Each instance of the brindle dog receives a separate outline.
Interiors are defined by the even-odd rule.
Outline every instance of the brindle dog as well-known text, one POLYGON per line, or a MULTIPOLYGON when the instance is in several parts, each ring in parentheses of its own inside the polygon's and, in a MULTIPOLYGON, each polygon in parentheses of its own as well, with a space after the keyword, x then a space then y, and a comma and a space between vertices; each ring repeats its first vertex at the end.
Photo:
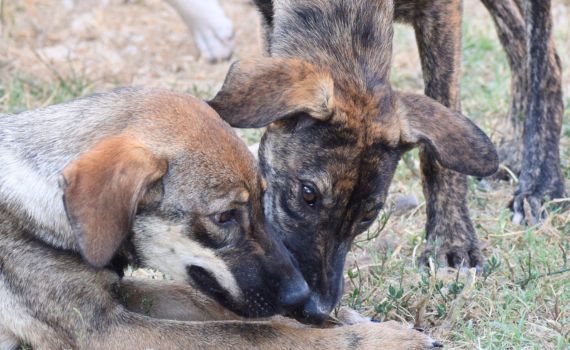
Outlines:
MULTIPOLYGON (((312 290, 311 300, 297 314, 306 321, 322 322, 342 295, 342 271, 346 253, 354 237, 369 226, 384 203, 389 184, 402 153, 419 145, 423 185, 427 206, 427 245, 420 259, 426 265, 430 257, 449 266, 481 267, 483 259, 467 205, 467 175, 482 177, 495 173, 498 165, 497 155, 488 138, 468 120, 460 115, 459 78, 462 11, 462 1, 397 0, 393 1, 256 0, 266 26, 267 49, 272 57, 239 63, 233 66, 222 89, 211 104, 233 127, 268 127, 260 144, 260 163, 269 186, 265 199, 265 210, 274 228, 283 235, 285 243, 295 256, 312 290), (435 99, 396 92, 391 89, 389 79, 392 49, 392 19, 409 23, 415 28, 424 74, 426 96, 435 99)), ((531 204, 529 222, 537 221, 543 196, 558 197, 563 193, 558 148, 562 111, 560 68, 551 35, 550 1, 507 1, 484 1, 495 19, 514 72, 511 118, 517 126, 525 115, 524 156, 521 179, 513 204, 516 221, 521 219, 525 200, 531 204)))
POLYGON ((260 162, 263 174, 268 182, 265 209, 274 229, 282 234, 287 248, 294 254, 312 291, 310 300, 297 313, 298 318, 311 322, 321 323, 342 296, 342 273, 346 255, 355 236, 369 228, 386 201, 387 192, 398 162, 403 153, 417 146, 421 146, 424 162, 428 154, 430 162, 423 166, 429 190, 426 194, 431 216, 443 212, 444 203, 448 206, 446 216, 430 217, 430 244, 437 234, 443 240, 440 254, 453 265, 480 261, 477 241, 467 215, 465 177, 457 173, 479 176, 492 175, 498 168, 497 154, 489 138, 467 118, 428 97, 393 91, 390 84, 394 9, 393 1, 364 1, 290 0, 275 2, 273 6, 266 2, 259 3, 268 23, 269 49, 273 57, 237 63, 232 67, 220 92, 210 103, 230 125, 241 127, 268 126, 260 146, 260 162))

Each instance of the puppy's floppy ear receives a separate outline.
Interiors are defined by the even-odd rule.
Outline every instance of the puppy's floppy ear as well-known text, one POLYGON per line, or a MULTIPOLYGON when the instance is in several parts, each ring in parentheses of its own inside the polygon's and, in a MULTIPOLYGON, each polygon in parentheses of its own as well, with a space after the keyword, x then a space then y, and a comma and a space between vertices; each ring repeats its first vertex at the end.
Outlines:
POLYGON ((151 184, 160 179, 167 172, 167 161, 157 158, 133 138, 124 135, 103 140, 63 170, 64 185, 64 204, 69 221, 77 238, 82 255, 92 266, 101 267, 107 265, 129 232, 139 201, 151 184))
POLYGON ((334 99, 333 94, 333 80, 329 73, 317 69, 310 63, 296 59, 258 58, 234 63, 230 69, 222 87, 214 99, 208 102, 218 113, 225 120, 232 126, 246 128, 265 126, 277 120, 303 112, 318 120, 327 120, 332 116, 334 99))
POLYGON ((427 96, 414 94, 395 93, 397 114, 400 120, 402 142, 414 144, 421 143, 427 144, 431 148, 440 164, 445 167, 464 174, 481 177, 492 175, 497 171, 499 162, 496 150, 492 142, 484 132, 466 117, 449 109, 427 96))

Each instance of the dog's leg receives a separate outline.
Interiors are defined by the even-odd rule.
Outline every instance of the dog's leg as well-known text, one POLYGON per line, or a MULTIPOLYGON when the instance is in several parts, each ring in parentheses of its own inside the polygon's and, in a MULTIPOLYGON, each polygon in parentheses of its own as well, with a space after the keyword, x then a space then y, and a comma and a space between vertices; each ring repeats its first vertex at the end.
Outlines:
MULTIPOLYGON (((397 322, 373 323, 365 323, 351 326, 323 329, 309 328, 290 320, 274 320, 266 322, 223 321, 217 322, 186 322, 157 319, 129 311, 112 301, 109 291, 115 289, 111 286, 95 284, 105 282, 106 277, 93 275, 87 279, 83 278, 91 274, 83 271, 75 283, 86 280, 78 294, 65 295, 70 299, 60 299, 65 305, 59 305, 57 300, 46 301, 39 298, 32 312, 27 312, 23 307, 17 322, 12 322, 12 326, 17 326, 23 321, 30 320, 25 328, 16 330, 36 349, 72 348, 77 349, 225 349, 313 349, 376 349, 380 348, 393 349, 430 349, 441 345, 427 336, 397 322), (49 322, 37 320, 31 316, 36 315, 50 320, 49 322), (77 298, 83 294, 88 300, 77 298), (49 306, 50 310, 43 309, 44 305, 49 306)), ((64 291, 46 288, 38 294, 63 295, 64 291)))
POLYGON ((167 0, 177 11, 183 19, 191 31, 196 44, 201 53, 209 62, 213 63, 231 58, 234 47, 234 31, 232 22, 226 16, 222 8, 217 0, 167 0))
MULTIPOLYGON (((40 298, 32 311, 20 304, 21 313, 10 324, 20 336, 36 349, 72 348, 77 349, 224 349, 324 349, 430 349, 441 345, 427 336, 401 324, 393 322, 360 324, 355 326, 321 329, 309 328, 289 320, 282 321, 278 320, 261 322, 226 321, 215 322, 187 322, 157 319, 129 311, 113 303, 108 291, 113 290, 112 286, 98 285, 92 282, 102 282, 101 276, 91 276, 78 293, 83 294, 89 290, 93 291, 93 295, 86 294, 87 300, 80 299, 78 294, 65 295, 68 299, 46 301, 40 298), (22 322, 26 322, 23 328, 19 328, 22 322), (38 316, 46 320, 38 320, 38 316)), ((48 286, 40 294, 64 296, 64 290, 52 290, 48 286)), ((84 280, 85 270, 75 283, 84 280)))
POLYGON ((320 329, 305 327, 299 324, 268 322, 178 322, 152 319, 138 314, 128 313, 121 313, 109 322, 114 325, 101 334, 95 334, 88 339, 89 349, 141 349, 145 348, 168 349, 233 349, 237 350, 262 349, 274 349, 278 350, 293 349, 371 349, 430 349, 442 346, 423 334, 395 322, 371 323, 336 328, 320 329))
MULTIPOLYGON (((427 148, 422 148, 420 154, 424 192, 427 204, 427 221, 426 230, 428 243, 420 259, 423 264, 427 264, 431 256, 443 263, 452 266, 480 266, 483 260, 479 246, 479 242, 469 215, 466 198, 467 192, 467 179, 464 175, 442 168, 427 148)), ((414 16, 408 19, 413 24, 420 53, 425 84, 425 94, 447 106, 460 111, 459 81, 460 73, 462 0, 451 1, 431 1, 419 3, 413 12, 414 16)))
POLYGON ((557 54, 552 32, 551 0, 527 0, 524 7, 526 28, 529 35, 527 39, 527 47, 529 58, 529 76, 528 81, 529 87, 527 95, 528 107, 524 122, 523 139, 523 156, 521 173, 513 201, 514 223, 524 222, 531 225, 535 224, 543 218, 542 201, 546 198, 561 198, 564 194, 564 182, 560 166, 560 152, 559 147, 564 107, 563 104, 561 63, 557 54))
MULTIPOLYGON (((519 0, 506 0, 502 1, 482 0, 494 20, 499 39, 506 53, 512 74, 511 85, 511 97, 508 118, 510 124, 504 133, 504 137, 499 142, 499 155, 501 163, 507 167, 516 174, 520 173, 521 168, 523 143, 522 138, 523 123, 527 108, 528 74, 527 35, 523 11, 519 0)), ((509 178, 509 174, 505 171, 499 171, 496 177, 503 179, 509 178)))
POLYGON ((128 310, 149 316, 154 318, 187 321, 241 320, 241 318, 224 308, 222 306, 187 284, 169 281, 142 279, 125 277, 120 281, 119 292, 120 298, 123 304, 128 310))
MULTIPOLYGON (((118 292, 122 303, 128 310, 154 318, 185 321, 205 321, 240 320, 244 319, 229 311, 213 300, 189 285, 172 281, 156 280, 126 277, 121 280, 118 292)), ((370 318, 361 315, 352 309, 344 307, 337 312, 336 317, 332 317, 327 321, 331 324, 348 325, 371 322, 370 318)), ((280 321, 286 319, 279 316, 280 321)))

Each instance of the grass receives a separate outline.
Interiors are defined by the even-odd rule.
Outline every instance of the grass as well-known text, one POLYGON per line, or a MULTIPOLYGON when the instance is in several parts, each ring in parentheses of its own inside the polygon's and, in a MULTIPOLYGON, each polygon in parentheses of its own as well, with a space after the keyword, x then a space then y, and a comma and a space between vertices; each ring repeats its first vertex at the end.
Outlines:
MULTIPOLYGON (((481 185, 474 180, 470 181, 469 200, 472 216, 488 260, 479 276, 469 271, 446 270, 434 266, 422 270, 415 262, 424 245, 424 205, 418 169, 417 150, 406 155, 396 174, 391 190, 391 198, 401 194, 413 194, 421 203, 417 209, 400 216, 393 215, 388 207, 378 220, 381 228, 359 236, 348 258, 345 293, 343 303, 377 319, 394 319, 423 325, 437 338, 443 340, 449 349, 570 349, 570 212, 551 211, 546 221, 538 227, 522 227, 511 224, 511 214, 506 207, 515 187, 514 183, 490 183, 490 187, 481 185)), ((465 23, 463 53, 462 103, 464 111, 489 133, 495 134, 498 123, 506 115, 510 82, 507 62, 488 17, 467 16, 465 23)), ((87 77, 72 74, 63 77, 54 70, 51 77, 38 80, 17 72, 3 72, 0 63, 0 112, 9 113, 68 100, 94 90, 98 85, 87 77)), ((421 92, 423 88, 413 35, 409 28, 398 26, 396 30, 394 64, 392 80, 395 87, 402 90, 421 92)), ((561 149, 564 175, 569 183, 570 178, 570 96, 566 90, 566 108, 561 149)), ((570 53, 570 32, 560 26, 556 34, 560 53, 570 53)), ((185 90, 203 98, 210 98, 215 90, 214 86, 194 84, 185 90)), ((239 130, 246 143, 258 142, 262 130, 239 130)), ((567 65, 570 56, 561 54, 567 65)), ((569 86, 570 82, 565 78, 564 86, 569 86)))
POLYGON ((17 75, 10 79, 0 80, 0 113, 16 113, 25 110, 42 106, 59 103, 84 95, 90 91, 90 85, 87 79, 83 77, 69 78, 65 79, 61 78, 50 82, 38 82, 29 77, 17 75))

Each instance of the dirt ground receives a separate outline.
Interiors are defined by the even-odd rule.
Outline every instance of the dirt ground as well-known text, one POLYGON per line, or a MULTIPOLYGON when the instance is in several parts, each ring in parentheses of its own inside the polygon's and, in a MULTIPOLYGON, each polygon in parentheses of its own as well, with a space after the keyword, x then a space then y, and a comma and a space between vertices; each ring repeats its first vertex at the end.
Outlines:
MULTIPOLYGON (((199 59, 199 54, 193 44, 191 36, 185 24, 165 1, 155 0, 27 0, 17 1, 3 0, 3 8, 0 50, 4 74, 15 73, 40 80, 50 80, 59 75, 65 78, 76 76, 87 76, 95 89, 114 87, 120 85, 141 85, 170 88, 180 90, 190 90, 194 88, 209 88, 222 82, 230 63, 211 65, 199 59)), ((235 57, 240 58, 259 55, 261 51, 258 16, 249 0, 231 0, 222 2, 227 13, 235 22, 237 42, 235 57)))
MULTIPOLYGON (((141 85, 161 87, 190 91, 196 89, 209 91, 220 85, 228 68, 228 63, 212 65, 201 60, 185 24, 165 1, 157 0, 1 0, 0 27, 0 53, 1 75, 17 74, 36 80, 51 80, 55 78, 81 76, 88 77, 93 90, 124 85, 141 85)), ((262 51, 259 18, 250 0, 221 0, 222 5, 235 24, 237 42, 233 60, 259 55, 262 51)), ((394 67, 400 72, 410 72, 421 85, 419 63, 415 50, 412 31, 408 31, 395 46, 394 67)), ((570 28, 566 0, 555 1, 556 28, 570 28)), ((471 18, 486 18, 487 14, 477 0, 465 0, 465 8, 471 18)), ((472 22, 476 30, 490 30, 488 19, 472 22)), ((564 45, 560 55, 568 57, 568 51, 564 45)), ((566 84, 570 84, 569 70, 565 70, 566 84)))

